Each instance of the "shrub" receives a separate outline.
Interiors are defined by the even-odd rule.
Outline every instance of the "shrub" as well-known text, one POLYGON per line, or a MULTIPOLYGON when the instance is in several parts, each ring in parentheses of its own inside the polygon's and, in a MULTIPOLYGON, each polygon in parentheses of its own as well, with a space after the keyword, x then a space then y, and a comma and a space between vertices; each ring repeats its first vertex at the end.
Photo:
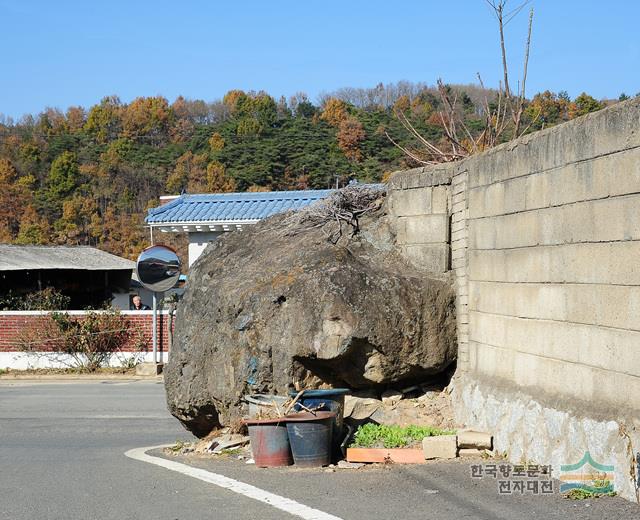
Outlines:
POLYGON ((24 331, 19 340, 20 349, 27 352, 40 353, 44 348, 48 351, 43 355, 52 355, 73 367, 88 371, 94 371, 108 364, 112 356, 121 353, 125 345, 132 344, 135 350, 140 351, 147 346, 142 334, 134 330, 127 319, 116 310, 109 309, 102 311, 88 311, 84 316, 73 316, 63 312, 52 312, 46 321, 38 326, 24 331))
POLYGON ((21 296, 10 293, 0 296, 0 307, 4 310, 63 310, 67 309, 70 303, 71 299, 67 296, 51 287, 50 287, 21 296))

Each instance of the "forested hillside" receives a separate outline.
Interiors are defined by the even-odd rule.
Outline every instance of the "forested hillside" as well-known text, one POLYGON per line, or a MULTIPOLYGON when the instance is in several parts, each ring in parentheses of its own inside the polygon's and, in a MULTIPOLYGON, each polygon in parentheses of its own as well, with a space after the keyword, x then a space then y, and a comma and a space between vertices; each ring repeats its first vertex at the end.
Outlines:
MULTIPOLYGON (((303 94, 277 100, 263 92, 229 91, 221 101, 209 102, 179 98, 171 103, 163 97, 140 97, 127 104, 112 95, 91 108, 71 107, 65 112, 48 108, 38 115, 0 121, 0 242, 26 244, 88 244, 134 259, 148 238, 142 223, 147 208, 157 204, 158 195, 202 192, 320 188, 346 183, 351 177, 363 181, 379 181, 394 170, 417 165, 388 140, 387 133, 402 146, 418 151, 418 145, 398 121, 397 112, 402 111, 420 133, 436 144, 444 139, 438 90, 421 84, 400 83, 367 89, 343 89, 323 96, 314 104, 303 94)), ((547 92, 534 96, 527 108, 529 131, 562 122, 604 106, 585 93, 572 101, 565 95, 547 92)), ((486 97, 493 104, 495 93, 472 86, 447 86, 458 98, 462 116, 473 133, 482 131, 481 107, 486 97)))

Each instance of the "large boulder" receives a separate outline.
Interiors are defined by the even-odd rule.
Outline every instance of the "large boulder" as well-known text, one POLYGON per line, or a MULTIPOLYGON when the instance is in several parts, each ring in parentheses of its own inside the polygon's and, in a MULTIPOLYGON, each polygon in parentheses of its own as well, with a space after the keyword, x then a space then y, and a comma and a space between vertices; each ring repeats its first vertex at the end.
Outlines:
POLYGON ((248 393, 285 393, 296 385, 315 388, 323 383, 356 389, 377 388, 425 381, 444 370, 456 357, 454 297, 450 282, 413 268, 398 254, 384 206, 361 219, 357 234, 348 224, 343 234, 328 240, 330 225, 316 226, 288 214, 272 217, 240 232, 230 233, 208 247, 191 269, 187 289, 177 312, 174 345, 164 374, 169 410, 195 435, 204 436, 217 426, 234 422, 241 414, 242 396, 248 393))

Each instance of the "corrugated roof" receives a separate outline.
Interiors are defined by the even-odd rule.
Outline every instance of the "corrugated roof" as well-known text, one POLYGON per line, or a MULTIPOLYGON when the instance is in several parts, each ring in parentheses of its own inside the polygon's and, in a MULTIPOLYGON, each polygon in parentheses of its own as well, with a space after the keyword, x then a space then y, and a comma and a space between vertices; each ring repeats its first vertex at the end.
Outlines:
POLYGON ((157 224, 195 222, 245 221, 260 220, 272 215, 290 210, 298 209, 311 203, 326 198, 334 190, 303 190, 301 191, 283 191, 238 193, 183 195, 172 201, 159 207, 150 209, 145 220, 149 224, 157 224))
POLYGON ((100 270, 118 270, 131 269, 135 268, 135 262, 129 260, 89 246, 25 246, 0 244, 0 271, 55 269, 100 270))

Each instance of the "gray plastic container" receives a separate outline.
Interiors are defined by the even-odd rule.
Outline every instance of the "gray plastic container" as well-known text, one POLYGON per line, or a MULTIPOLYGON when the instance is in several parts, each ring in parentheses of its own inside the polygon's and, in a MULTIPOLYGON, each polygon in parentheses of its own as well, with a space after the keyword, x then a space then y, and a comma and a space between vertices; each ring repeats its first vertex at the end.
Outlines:
POLYGON ((256 418, 261 411, 265 411, 274 407, 274 402, 280 406, 289 399, 285 396, 270 395, 268 394, 252 394, 250 395, 245 395, 244 400, 249 404, 249 418, 256 418))

